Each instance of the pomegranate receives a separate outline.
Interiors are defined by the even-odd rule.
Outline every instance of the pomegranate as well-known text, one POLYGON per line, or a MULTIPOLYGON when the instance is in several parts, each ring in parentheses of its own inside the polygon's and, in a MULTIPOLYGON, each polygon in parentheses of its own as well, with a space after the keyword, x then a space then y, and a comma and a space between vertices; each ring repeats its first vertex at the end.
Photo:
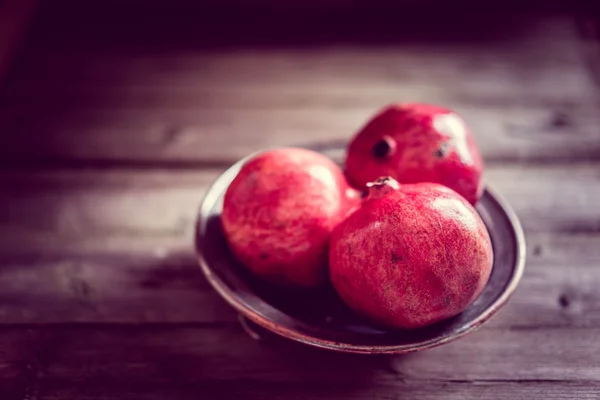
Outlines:
POLYGON ((235 256, 254 274, 270 282, 289 286, 312 287, 324 283, 327 279, 328 246, 331 232, 360 201, 360 193, 348 185, 341 169, 332 161, 319 153, 297 148, 281 148, 261 153, 247 162, 229 186, 225 194, 222 215, 222 224, 227 242, 235 256))
POLYGON ((435 182, 451 188, 466 198, 471 204, 475 204, 481 195, 483 188, 482 180, 483 162, 475 142, 467 126, 460 116, 448 109, 433 105, 421 104, 389 105, 366 124, 350 143, 346 161, 346 173, 351 183, 357 187, 364 188, 365 184, 382 176, 390 176, 403 183, 435 182))
POLYGON ((361 206, 336 228, 332 235, 330 247, 330 278, 336 290, 345 303, 357 312, 389 326, 408 329, 422 327, 459 314, 480 295, 490 275, 493 261, 492 245, 484 223, 473 207, 461 196, 447 187, 434 183, 400 184, 392 178, 386 177, 371 183, 367 197, 361 206))

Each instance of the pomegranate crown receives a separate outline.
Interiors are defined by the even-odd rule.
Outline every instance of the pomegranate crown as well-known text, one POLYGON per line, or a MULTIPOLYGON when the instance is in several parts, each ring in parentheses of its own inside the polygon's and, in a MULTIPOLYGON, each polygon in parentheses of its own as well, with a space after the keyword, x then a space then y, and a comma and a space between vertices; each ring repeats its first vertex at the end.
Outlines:
POLYGON ((395 179, 389 176, 383 176, 372 182, 367 183, 368 193, 367 199, 373 199, 380 198, 386 195, 391 192, 399 189, 400 185, 395 179))

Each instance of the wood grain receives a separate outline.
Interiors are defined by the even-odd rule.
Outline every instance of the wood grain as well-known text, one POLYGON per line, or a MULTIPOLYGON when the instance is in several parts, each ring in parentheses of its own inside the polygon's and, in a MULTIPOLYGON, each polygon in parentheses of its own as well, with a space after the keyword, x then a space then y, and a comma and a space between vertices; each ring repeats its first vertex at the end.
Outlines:
POLYGON ((326 384, 310 385, 303 384, 293 385, 272 385, 259 382, 251 382, 242 384, 214 383, 179 384, 175 386, 128 385, 121 387, 107 389, 100 386, 55 384, 42 392, 40 399, 50 399, 55 400, 69 398, 103 400, 118 398, 128 400, 171 399, 175 400, 186 399, 197 399, 200 393, 203 399, 267 398, 272 399, 330 399, 351 400, 367 398, 374 399, 437 400, 441 398, 452 400, 502 400, 508 398, 533 398, 538 397, 546 399, 570 399, 595 400, 599 394, 598 384, 590 383, 564 382, 530 382, 524 383, 506 382, 484 383, 462 382, 408 382, 400 381, 392 386, 378 385, 362 389, 351 386, 326 384))
MULTIPOLYGON (((176 249, 188 248, 191 244, 196 213, 204 192, 223 169, 142 171, 138 170, 106 170, 83 169, 50 172, 16 171, 2 173, 1 178, 5 184, 0 190, 0 213, 1 229, 6 233, 0 247, 3 254, 31 254, 41 250, 87 254, 99 251, 134 251, 148 248, 148 243, 157 243, 156 251, 160 253, 159 244, 167 244, 176 249)), ((487 168, 486 179, 504 195, 520 217, 526 233, 577 232, 598 233, 600 221, 600 210, 594 206, 600 195, 600 167, 596 164, 562 164, 550 166, 524 166, 518 165, 487 168)))
POLYGON ((0 379, 21 382, 23 386, 11 388, 35 391, 38 398, 132 398, 137 395, 143 398, 188 398, 193 394, 210 398, 265 397, 289 395, 300 399, 304 393, 315 398, 334 393, 352 398, 391 398, 402 392, 404 398, 433 398, 445 388, 450 391, 452 397, 481 395, 485 398, 503 398, 493 394, 494 388, 501 391, 497 394, 541 395, 548 393, 562 399, 570 389, 587 399, 598 394, 599 360, 598 342, 594 331, 587 329, 548 329, 542 332, 483 329, 465 338, 442 347, 408 356, 388 358, 352 356, 321 351, 282 341, 265 344, 251 341, 238 327, 224 328, 157 328, 140 326, 127 328, 87 327, 29 329, 3 329, 0 338, 25 351, 12 351, 2 357, 0 379), (567 348, 562 344, 566 341, 572 345, 567 348))
POLYGON ((149 2, 113 2, 80 3, 62 0, 45 7, 0 95, 0 340, 0 396, 1 400, 128 399, 406 399, 597 399, 600 395, 600 294, 600 208, 600 130, 598 86, 589 67, 590 43, 583 44, 569 15, 534 18, 499 13, 489 20, 469 9, 424 16, 407 9, 376 16, 366 7, 329 0, 328 10, 307 11, 304 6, 285 11, 265 0, 252 17, 223 8, 217 15, 199 12, 200 6, 177 0, 173 6, 149 2), (208 186, 232 161, 267 146, 343 143, 382 105, 398 101, 425 101, 444 104, 463 114, 473 129, 488 166, 485 179, 499 189, 520 216, 529 242, 526 272, 516 293, 496 317, 475 333, 443 347, 403 357, 361 357, 323 352, 273 337, 255 343, 239 327, 235 314, 202 278, 193 254, 192 237, 197 207, 208 186))
MULTIPOLYGON (((126 323, 188 323, 235 322, 235 315, 212 290, 200 274, 193 252, 193 229, 197 207, 205 190, 221 170, 181 171, 93 170, 42 172, 4 172, 1 177, 6 184, 0 192, 0 254, 0 321, 8 324, 85 322, 126 323)), ((594 266, 600 262, 599 210, 592 205, 599 197, 600 167, 593 165, 524 166, 489 168, 488 179, 504 194, 520 216, 527 233, 529 252, 525 277, 513 299, 490 325, 500 327, 526 328, 557 327, 600 327, 600 299, 595 289, 600 282, 594 266)))
POLYGON ((582 52, 576 29, 570 19, 557 17, 532 22, 527 31, 517 32, 502 39, 458 42, 396 40, 382 45, 334 42, 326 46, 278 47, 251 46, 212 48, 197 47, 200 33, 193 31, 180 47, 146 49, 143 37, 123 38, 118 47, 105 48, 108 37, 97 37, 99 31, 77 25, 81 35, 71 38, 63 36, 52 24, 42 25, 34 36, 0 105, 0 155, 4 164, 30 163, 79 165, 89 162, 122 165, 170 165, 188 167, 208 162, 228 163, 268 145, 303 145, 326 141, 346 142, 381 106, 397 101, 423 101, 444 104, 462 113, 472 127, 487 163, 598 160, 600 141, 597 91, 582 52))
MULTIPOLYGON (((156 254, 151 246, 145 252, 97 253, 85 256, 40 254, 28 256, 4 256, 0 276, 0 324, 40 324, 83 323, 136 324, 140 323, 163 324, 207 324, 236 323, 236 315, 212 289, 202 276, 191 249, 178 251, 165 244, 163 254, 156 254)), ((555 236, 535 235, 529 237, 530 249, 525 275, 517 291, 503 310, 485 326, 493 328, 532 329, 557 328, 600 328, 600 297, 596 290, 600 280, 595 268, 600 261, 600 236, 560 235, 555 236)))

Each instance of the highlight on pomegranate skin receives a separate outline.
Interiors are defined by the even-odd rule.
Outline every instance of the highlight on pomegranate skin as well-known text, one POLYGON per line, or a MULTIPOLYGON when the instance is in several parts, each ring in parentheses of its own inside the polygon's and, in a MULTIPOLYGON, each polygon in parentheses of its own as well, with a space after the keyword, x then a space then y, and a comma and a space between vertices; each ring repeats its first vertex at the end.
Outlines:
POLYGON ((441 184, 455 190, 473 204, 477 202, 483 192, 483 161, 474 139, 467 125, 458 114, 447 108, 426 104, 413 103, 388 106, 376 115, 354 136, 348 148, 345 170, 350 182, 361 190, 365 185, 381 176, 390 176, 402 183, 432 182, 441 184))
POLYGON ((408 329, 422 327, 459 314, 480 295, 490 276, 493 263, 492 244, 486 227, 472 205, 454 191, 437 183, 400 184, 391 177, 386 177, 369 184, 369 194, 360 207, 336 228, 332 236, 330 250, 330 277, 334 287, 346 304, 359 313, 391 327, 408 329))
POLYGON ((349 186, 340 168, 333 161, 318 153, 300 148, 280 148, 261 153, 247 162, 229 186, 225 194, 222 215, 222 224, 227 242, 235 255, 248 270, 267 281, 278 284, 297 287, 313 287, 326 283, 328 251, 331 232, 361 200, 359 192, 349 186))

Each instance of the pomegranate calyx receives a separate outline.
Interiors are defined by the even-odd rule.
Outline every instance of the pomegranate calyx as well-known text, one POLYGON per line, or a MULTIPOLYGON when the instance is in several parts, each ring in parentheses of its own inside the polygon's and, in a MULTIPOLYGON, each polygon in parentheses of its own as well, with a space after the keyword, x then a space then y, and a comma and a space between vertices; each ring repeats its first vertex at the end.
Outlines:
POLYGON ((367 199, 374 199, 383 197, 389 193, 397 190, 400 188, 400 184, 393 178, 389 176, 383 176, 372 182, 367 183, 368 193, 367 199))

